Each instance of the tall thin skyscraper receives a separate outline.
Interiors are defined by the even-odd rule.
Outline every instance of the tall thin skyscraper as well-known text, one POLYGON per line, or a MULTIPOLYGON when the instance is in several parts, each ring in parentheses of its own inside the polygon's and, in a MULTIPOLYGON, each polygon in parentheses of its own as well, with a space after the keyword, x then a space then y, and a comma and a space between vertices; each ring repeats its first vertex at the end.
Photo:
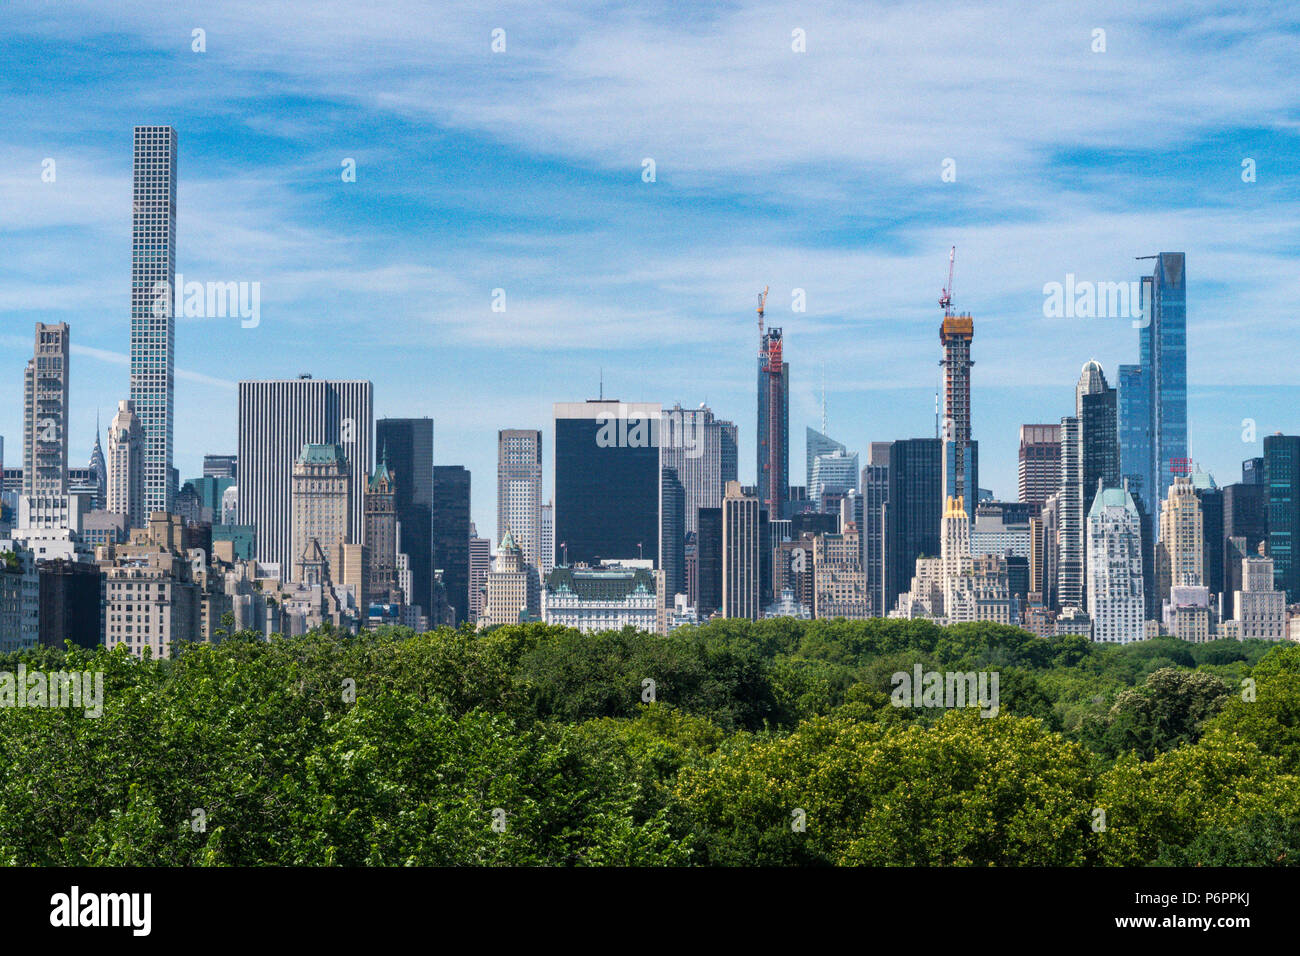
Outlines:
POLYGON ((973 340, 973 317, 968 314, 954 314, 947 306, 940 330, 940 338, 943 349, 944 386, 943 429, 944 451, 944 492, 946 497, 962 499, 969 518, 973 522, 978 496, 978 456, 972 451, 971 408, 971 348, 973 340))
POLYGON ((543 581, 555 567, 555 537, 554 508, 552 502, 548 502, 540 508, 541 540, 539 575, 543 581))
POLYGON ((395 504, 397 519, 401 527, 401 549, 409 558, 412 591, 407 596, 407 604, 420 607, 425 616, 433 617, 432 529, 434 436, 434 420, 424 418, 386 418, 378 420, 375 427, 375 446, 385 458, 395 485, 395 504))
POLYGON ((497 537, 499 541, 509 529, 522 554, 524 564, 540 571, 542 484, 542 435, 540 430, 526 429, 506 429, 498 431, 497 514, 497 537))
POLYGON ((1264 452, 1268 515, 1268 556, 1274 561, 1275 590, 1285 591, 1288 604, 1300 602, 1300 437, 1275 434, 1264 438, 1264 452))
MULTIPOLYGON (((144 440, 144 490, 146 514, 169 511, 176 489, 172 487, 175 334, 174 298, 175 290, 177 134, 171 126, 137 126, 134 131, 134 156, 130 359, 130 396, 140 419, 144 440)), ((304 441, 292 452, 296 456, 304 441)))
POLYGON ((36 323, 34 352, 25 369, 24 447, 23 494, 29 496, 55 496, 68 494, 68 415, 70 332, 67 323, 50 324, 36 323))
POLYGON ((1187 351, 1185 253, 1159 253, 1150 281, 1142 284, 1143 294, 1150 294, 1149 325, 1142 330, 1149 344, 1151 377, 1153 474, 1157 482, 1158 494, 1152 501, 1162 501, 1176 475, 1187 474, 1189 467, 1187 408, 1187 351))
POLYGON ((1156 549, 1157 579, 1158 594, 1162 601, 1170 599, 1172 588, 1204 586, 1203 517, 1199 499, 1188 477, 1181 476, 1176 478, 1162 506, 1159 523, 1159 539, 1156 549))
POLYGON ((1084 365, 1076 390, 1076 413, 1080 423, 1083 512, 1086 516, 1091 510, 1091 502, 1097 491, 1099 480, 1103 488, 1121 488, 1120 458, 1117 431, 1117 398, 1115 389, 1110 387, 1100 364, 1094 360, 1084 365))
POLYGON ((1080 439, 1080 420, 1076 417, 1066 417, 1061 419, 1061 482, 1058 502, 1059 520, 1057 543, 1057 599, 1061 607, 1083 608, 1085 599, 1084 584, 1085 543, 1084 538, 1082 447, 1080 439))
POLYGON ((239 382, 239 522, 255 527, 254 554, 259 562, 278 564, 285 581, 293 571, 291 512, 293 468, 305 445, 340 445, 349 469, 351 494, 347 541, 360 544, 364 536, 364 491, 373 463, 373 384, 367 381, 318 381, 306 375, 293 380, 239 382))
POLYGON ((491 568, 491 543, 489 539, 477 536, 476 528, 471 521, 469 545, 469 621, 478 622, 484 610, 485 588, 491 568))
POLYGON ((862 469, 861 482, 863 509, 861 541, 863 552, 863 563, 872 616, 884 616, 888 610, 885 606, 884 577, 885 506, 888 496, 890 442, 872 442, 868 452, 868 464, 862 469))
POLYGON ((725 490, 722 508, 722 616, 726 618, 743 618, 756 619, 761 616, 761 589, 762 564, 761 557, 760 501, 743 493, 739 482, 730 482, 725 490))
POLYGON ((665 593, 669 600, 676 594, 686 593, 685 566, 685 545, 684 514, 686 510, 686 500, 685 491, 674 468, 664 467, 661 473, 661 529, 658 560, 658 566, 664 573, 665 593))
POLYGON ((471 475, 467 469, 457 464, 433 467, 433 497, 432 528, 434 569, 442 571, 442 579, 448 602, 454 610, 454 623, 458 625, 468 620, 471 606, 470 597, 470 564, 469 560, 471 475))
POLYGON ((789 517, 789 364, 783 360, 783 337, 781 328, 771 328, 761 334, 758 360, 757 407, 757 494, 761 507, 773 518, 789 517))

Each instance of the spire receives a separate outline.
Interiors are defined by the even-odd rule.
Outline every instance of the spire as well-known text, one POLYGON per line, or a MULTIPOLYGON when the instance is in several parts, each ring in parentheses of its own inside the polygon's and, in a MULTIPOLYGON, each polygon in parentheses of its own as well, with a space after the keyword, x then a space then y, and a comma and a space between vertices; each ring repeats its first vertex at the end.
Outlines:
POLYGON ((825 363, 823 360, 822 365, 822 435, 828 435, 827 414, 826 389, 825 363))

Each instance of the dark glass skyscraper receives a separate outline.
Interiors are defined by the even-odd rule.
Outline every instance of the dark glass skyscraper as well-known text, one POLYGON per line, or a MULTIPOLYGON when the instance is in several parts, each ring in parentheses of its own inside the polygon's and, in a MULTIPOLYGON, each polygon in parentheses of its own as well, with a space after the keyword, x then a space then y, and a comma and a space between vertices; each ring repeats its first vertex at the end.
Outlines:
POLYGON ((1123 478, 1127 479, 1130 492, 1145 514, 1153 514, 1153 496, 1156 485, 1152 472, 1153 459, 1151 439, 1151 398, 1149 369, 1141 365, 1120 365, 1119 370, 1117 404, 1117 427, 1120 450, 1120 468, 1123 478))
POLYGON ((1179 252, 1158 254, 1150 281, 1143 281, 1144 318, 1150 321, 1143 330, 1143 364, 1150 368, 1151 408, 1151 439, 1153 458, 1152 472, 1159 491, 1153 500, 1162 502, 1175 475, 1188 473, 1190 466, 1187 437, 1187 352, 1185 255, 1179 252))
POLYGON ((469 618, 469 559, 471 474, 465 467, 456 465, 445 465, 432 468, 433 496, 432 519, 433 567, 442 570, 442 578, 448 602, 454 610, 454 621, 458 625, 469 618))
POLYGON ((581 403, 557 403, 554 407, 555 437, 555 545, 562 561, 567 550, 567 563, 643 558, 658 561, 661 483, 658 432, 661 410, 658 404, 598 400, 581 403))
POLYGON ((1275 588, 1286 592, 1288 604, 1300 601, 1300 562, 1297 550, 1300 546, 1300 437, 1275 434, 1264 438, 1264 454, 1268 501, 1268 556, 1273 559, 1275 588))
POLYGON ((870 447, 867 465, 862 469, 861 484, 863 511, 861 530, 864 569, 872 614, 883 617, 887 610, 884 606, 884 509, 888 493, 890 443, 873 442, 870 447))
POLYGON ((758 361, 757 398, 757 494, 761 508, 775 518, 787 517, 789 512, 789 364, 783 360, 783 340, 781 328, 770 328, 761 337, 758 361))
POLYGON ((885 613, 893 608, 899 594, 909 589, 917 558, 923 555, 938 556, 940 552, 940 533, 943 508, 943 455, 941 439, 924 438, 895 441, 891 446, 889 458, 889 480, 885 527, 885 613))
POLYGON ((413 591, 407 602, 419 606, 426 615, 433 615, 432 582, 432 536, 434 424, 432 418, 386 418, 376 422, 376 443, 381 456, 385 456, 395 483, 395 502, 397 519, 401 526, 401 551, 409 556, 413 591))
POLYGON ((722 600, 722 508, 699 508, 698 515, 697 556, 697 582, 698 590, 697 613, 702 621, 721 608, 722 600))
POLYGON ((1080 440, 1082 444, 1083 514, 1088 515, 1100 481, 1104 488, 1120 488, 1120 453, 1117 431, 1117 391, 1110 387, 1099 363, 1091 360, 1084 368, 1078 388, 1078 412, 1080 419, 1080 440))
POLYGON ((685 491, 675 469, 665 467, 662 471, 661 509, 662 521, 659 563, 664 575, 667 603, 671 604, 673 595, 686 592, 685 569, 685 521, 686 499, 685 491))
MULTIPOLYGON (((1256 555, 1260 544, 1268 540, 1268 500, 1267 487, 1262 480, 1257 482, 1242 482, 1226 486, 1223 490, 1223 543, 1224 561, 1223 580, 1224 602, 1222 613, 1224 620, 1235 615, 1235 591, 1243 589, 1241 558, 1256 555), (1233 547, 1233 538, 1239 539, 1239 547, 1233 547)), ((1262 479, 1262 464, 1257 472, 1262 479)))

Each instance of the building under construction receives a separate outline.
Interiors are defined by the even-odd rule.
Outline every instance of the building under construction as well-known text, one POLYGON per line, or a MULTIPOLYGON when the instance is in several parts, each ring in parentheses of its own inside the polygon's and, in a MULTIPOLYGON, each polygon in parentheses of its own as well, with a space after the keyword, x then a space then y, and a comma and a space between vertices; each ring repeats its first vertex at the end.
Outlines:
POLYGON ((760 335, 757 392, 757 490, 760 504, 772 520, 788 517, 789 479, 789 365, 783 359, 783 338, 781 328, 764 328, 766 289, 758 300, 758 323, 760 335))
POLYGON ((948 284, 943 290, 939 302, 945 314, 939 332, 944 355, 940 363, 944 370, 943 426, 945 498, 961 498, 972 522, 979 495, 978 474, 978 447, 971 437, 971 416, 970 387, 972 359, 973 317, 968 313, 956 313, 952 306, 953 271, 955 262, 955 247, 951 250, 948 284))

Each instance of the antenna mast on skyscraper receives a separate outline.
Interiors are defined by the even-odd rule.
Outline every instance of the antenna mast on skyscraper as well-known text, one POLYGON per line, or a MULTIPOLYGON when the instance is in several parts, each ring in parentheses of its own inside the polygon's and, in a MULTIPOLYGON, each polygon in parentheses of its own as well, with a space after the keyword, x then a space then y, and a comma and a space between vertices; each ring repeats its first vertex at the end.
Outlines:
POLYGON ((823 360, 822 367, 822 433, 825 437, 828 433, 827 416, 826 391, 825 363, 823 360))
POLYGON ((765 303, 768 293, 768 287, 766 287, 758 297, 758 304, 757 308, 758 320, 758 327, 761 339, 764 332, 765 303))

